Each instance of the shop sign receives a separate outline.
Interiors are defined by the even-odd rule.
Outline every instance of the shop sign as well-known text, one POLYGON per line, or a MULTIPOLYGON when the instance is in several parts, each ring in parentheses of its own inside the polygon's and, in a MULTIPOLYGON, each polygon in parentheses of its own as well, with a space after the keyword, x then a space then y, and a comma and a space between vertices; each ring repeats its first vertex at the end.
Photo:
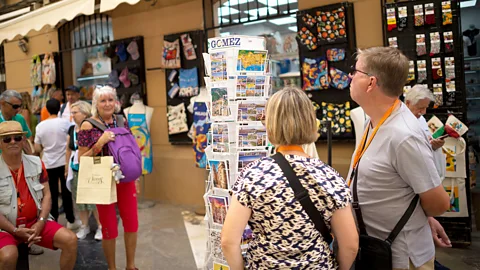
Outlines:
POLYGON ((208 50, 216 50, 223 49, 227 48, 240 47, 248 49, 257 50, 261 49, 265 47, 265 39, 262 37, 256 37, 234 36, 227 36, 229 37, 210 38, 208 41, 208 50))

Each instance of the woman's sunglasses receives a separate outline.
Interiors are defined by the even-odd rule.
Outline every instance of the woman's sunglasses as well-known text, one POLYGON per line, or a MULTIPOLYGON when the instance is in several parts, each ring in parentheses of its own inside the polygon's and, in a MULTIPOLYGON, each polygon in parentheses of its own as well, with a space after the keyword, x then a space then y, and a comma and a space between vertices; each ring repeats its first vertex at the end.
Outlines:
POLYGON ((15 135, 17 136, 12 136, 4 137, 3 136, 2 141, 7 144, 11 142, 12 140, 12 139, 16 142, 21 142, 23 140, 23 136, 21 135, 15 135))
POLYGON ((19 104, 13 104, 9 102, 5 101, 7 103, 14 109, 18 109, 22 107, 22 104, 18 105, 19 104))

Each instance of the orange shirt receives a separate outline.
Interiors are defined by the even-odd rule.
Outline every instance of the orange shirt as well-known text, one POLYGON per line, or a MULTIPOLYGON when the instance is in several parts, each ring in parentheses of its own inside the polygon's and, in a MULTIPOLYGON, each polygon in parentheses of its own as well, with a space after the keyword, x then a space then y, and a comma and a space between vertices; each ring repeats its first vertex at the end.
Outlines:
POLYGON ((47 119, 50 115, 50 114, 46 108, 46 106, 44 106, 41 111, 40 117, 41 121, 43 121, 47 119))
MULTIPOLYGON (((30 192, 25 178, 22 164, 20 168, 16 170, 10 170, 17 190, 18 217, 25 217, 28 223, 34 221, 37 217, 37 207, 33 198, 30 192)), ((42 173, 40 179, 40 183, 44 183, 48 181, 48 175, 45 167, 42 161, 42 173)))

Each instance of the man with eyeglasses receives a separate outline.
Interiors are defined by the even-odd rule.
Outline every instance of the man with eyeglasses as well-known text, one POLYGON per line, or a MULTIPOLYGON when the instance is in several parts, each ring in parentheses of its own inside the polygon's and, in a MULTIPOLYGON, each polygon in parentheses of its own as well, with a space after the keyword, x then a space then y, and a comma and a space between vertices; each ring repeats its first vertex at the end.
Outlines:
POLYGON ((26 243, 30 246, 36 244, 49 249, 61 249, 60 266, 61 270, 74 269, 77 253, 77 239, 74 233, 51 220, 50 212, 52 200, 48 180, 48 176, 45 166, 39 157, 23 154, 21 145, 25 140, 26 133, 17 121, 5 121, 0 124, 0 148, 2 152, 0 156, 0 270, 12 270, 16 269, 18 254, 17 246, 22 243, 26 243))
POLYGON ((391 244, 393 269, 411 269, 434 270, 435 248, 431 229, 428 222, 428 217, 442 215, 450 206, 449 197, 443 187, 434 163, 431 146, 417 119, 399 99, 407 80, 408 70, 408 58, 397 49, 388 47, 376 47, 358 51, 356 65, 350 75, 351 79, 350 94, 352 99, 362 107, 368 117, 363 137, 353 155, 351 169, 348 179, 356 202, 354 206, 361 234, 383 240, 387 239, 395 226, 409 207, 413 206, 413 213, 391 244))
MULTIPOLYGON (((0 123, 6 121, 16 121, 20 123, 22 127, 23 131, 25 131, 27 139, 31 139, 32 134, 26 122, 24 117, 18 113, 21 111, 22 103, 22 96, 17 91, 11 90, 5 90, 0 96, 0 109, 1 107, 0 116, 0 123)), ((33 154, 33 150, 30 146, 29 142, 25 141, 23 145, 23 149, 26 154, 33 154)))

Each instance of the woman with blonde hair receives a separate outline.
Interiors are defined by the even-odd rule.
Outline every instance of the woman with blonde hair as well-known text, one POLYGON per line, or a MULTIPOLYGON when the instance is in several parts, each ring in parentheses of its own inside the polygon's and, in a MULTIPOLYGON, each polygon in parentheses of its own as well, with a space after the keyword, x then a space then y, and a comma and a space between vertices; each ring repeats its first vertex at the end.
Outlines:
POLYGON ((91 116, 91 106, 88 102, 82 101, 77 101, 70 106, 70 113, 75 124, 70 127, 68 131, 66 157, 65 173, 67 180, 70 184, 72 193, 73 201, 79 214, 82 224, 76 235, 78 239, 83 240, 90 233, 89 220, 90 213, 93 213, 98 225, 94 238, 94 239, 99 241, 102 240, 102 227, 99 218, 96 206, 92 204, 77 204, 78 170, 79 170, 78 159, 78 132, 80 131, 80 127, 83 121, 91 116))
POLYGON ((335 258, 324 235, 317 229, 302 205, 295 197, 293 189, 279 164, 270 156, 250 163, 243 169, 232 189, 233 193, 231 202, 222 231, 222 247, 225 258, 232 270, 246 269, 350 269, 356 257, 358 246, 358 235, 351 208, 351 197, 350 192, 344 180, 336 171, 318 159, 312 158, 304 152, 301 145, 310 144, 317 139, 317 125, 313 105, 304 92, 296 88, 287 87, 270 96, 266 108, 266 126, 268 138, 295 173, 299 183, 304 188, 327 228, 334 234, 339 247, 335 258), (253 238, 248 247, 245 266, 241 253, 240 244, 247 222, 253 232, 253 238))
POLYGON ((25 119, 26 122, 32 132, 32 137, 30 138, 35 138, 35 129, 38 123, 38 118, 33 114, 32 107, 32 99, 30 93, 26 92, 21 92, 22 100, 22 105, 20 113, 25 119))
MULTIPOLYGON (((103 239, 102 244, 107 262, 110 270, 116 269, 115 255, 116 243, 116 239, 118 235, 118 228, 116 211, 115 206, 118 206, 124 230, 127 270, 132 270, 137 269, 135 266, 135 256, 137 240, 138 220, 137 202, 135 181, 129 182, 121 182, 116 185, 117 193, 117 202, 109 205, 97 205, 97 208, 102 228, 103 239)), ((78 135, 78 156, 112 156, 107 147, 107 143, 111 141, 115 141, 115 134, 111 131, 103 131, 89 122, 85 120, 81 125, 78 135)), ((108 85, 94 89, 92 104, 92 119, 102 124, 107 128, 116 128, 120 115, 114 115, 120 111, 116 90, 108 85)), ((124 118, 124 127, 129 130, 127 121, 124 118)))

